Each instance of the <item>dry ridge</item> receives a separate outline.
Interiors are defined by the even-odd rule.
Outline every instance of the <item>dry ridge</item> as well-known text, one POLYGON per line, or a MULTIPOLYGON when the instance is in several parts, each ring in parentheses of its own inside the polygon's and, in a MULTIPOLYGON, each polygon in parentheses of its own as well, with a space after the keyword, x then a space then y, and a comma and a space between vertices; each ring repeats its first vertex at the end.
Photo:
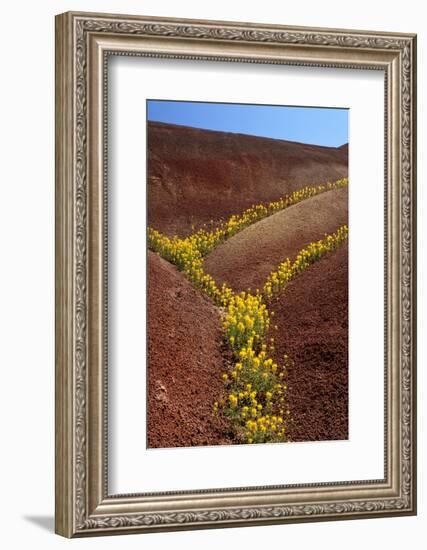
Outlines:
POLYGON ((348 145, 338 148, 324 147, 234 133, 220 132, 154 122, 149 122, 147 134, 148 142, 148 224, 162 232, 171 235, 175 233, 182 237, 191 233, 193 223, 197 227, 212 220, 217 220, 242 211, 254 204, 274 200, 304 186, 334 181, 348 176, 348 145))
POLYGON ((264 284, 270 272, 276 269, 279 263, 288 257, 293 259, 297 252, 311 241, 323 238, 325 233, 330 233, 348 221, 348 188, 340 188, 312 197, 260 221, 250 226, 238 233, 216 248, 205 260, 205 271, 214 277, 218 284, 227 283, 236 291, 261 288, 264 284))
POLYGON ((225 420, 212 416, 213 403, 223 389, 221 374, 225 368, 221 324, 218 312, 208 299, 191 285, 178 269, 149 250, 148 257, 148 395, 147 411, 149 447, 172 447, 223 444, 231 442, 225 420))

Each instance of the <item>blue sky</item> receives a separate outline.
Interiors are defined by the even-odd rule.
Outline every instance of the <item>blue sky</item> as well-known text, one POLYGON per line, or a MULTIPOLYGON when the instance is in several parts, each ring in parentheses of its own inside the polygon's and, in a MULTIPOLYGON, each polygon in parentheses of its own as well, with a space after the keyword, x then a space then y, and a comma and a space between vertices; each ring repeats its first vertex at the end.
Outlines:
POLYGON ((147 105, 148 120, 190 126, 200 128, 232 132, 261 136, 326 146, 337 147, 348 142, 348 109, 280 106, 193 102, 148 100, 147 105))

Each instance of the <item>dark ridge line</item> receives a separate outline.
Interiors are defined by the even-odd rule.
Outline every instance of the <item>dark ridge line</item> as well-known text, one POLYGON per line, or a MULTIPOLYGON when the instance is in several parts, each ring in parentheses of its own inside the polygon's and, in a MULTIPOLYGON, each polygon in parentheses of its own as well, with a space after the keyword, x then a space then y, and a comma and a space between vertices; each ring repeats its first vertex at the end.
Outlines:
POLYGON ((340 151, 349 144, 345 143, 339 146, 335 147, 302 142, 274 138, 252 134, 246 134, 238 132, 215 130, 207 128, 201 128, 192 126, 169 123, 159 121, 147 120, 148 126, 157 127, 183 129, 194 131, 206 132, 206 133, 226 135, 239 136, 247 138, 252 138, 256 140, 271 141, 276 143, 293 144, 311 148, 322 149, 334 152, 340 151))

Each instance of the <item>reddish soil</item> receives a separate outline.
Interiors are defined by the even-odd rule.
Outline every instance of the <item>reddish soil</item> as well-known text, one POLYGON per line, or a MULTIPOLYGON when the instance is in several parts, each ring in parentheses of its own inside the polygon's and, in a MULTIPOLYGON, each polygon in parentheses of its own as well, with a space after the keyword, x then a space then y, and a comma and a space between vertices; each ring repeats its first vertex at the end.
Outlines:
POLYGON ((288 370, 286 381, 288 389, 287 396, 292 420, 288 431, 292 441, 344 440, 348 438, 348 246, 344 244, 305 271, 268 308, 275 312, 274 321, 278 327, 278 331, 272 331, 275 338, 275 359, 279 364, 283 362, 283 355, 287 354, 295 363, 288 370))
POLYGON ((320 239, 327 233, 335 231, 339 226, 348 222, 348 188, 343 188, 323 193, 299 203, 260 221, 250 226, 237 234, 215 249, 206 259, 204 265, 205 271, 213 276, 218 284, 227 283, 236 291, 250 289, 262 288, 270 272, 276 269, 279 263, 289 257, 293 259, 299 250, 311 241, 320 239))
POLYGON ((218 220, 242 211, 253 204, 276 199, 304 186, 332 181, 348 176, 348 149, 346 145, 337 149, 246 135, 197 129, 183 126, 148 122, 148 224, 164 233, 183 236, 191 232, 193 224, 197 227, 212 220, 218 220))
POLYGON ((213 416, 212 411, 213 402, 217 399, 223 389, 221 374, 225 368, 221 325, 218 313, 207 298, 194 288, 176 268, 153 253, 148 252, 148 412, 148 447, 173 447, 224 444, 232 443, 225 422, 213 416))

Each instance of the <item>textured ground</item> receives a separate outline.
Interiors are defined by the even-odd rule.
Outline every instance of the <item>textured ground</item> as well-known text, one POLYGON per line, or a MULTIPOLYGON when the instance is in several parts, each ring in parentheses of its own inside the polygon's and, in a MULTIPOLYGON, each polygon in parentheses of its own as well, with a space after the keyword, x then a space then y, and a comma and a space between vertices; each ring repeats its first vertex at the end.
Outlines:
POLYGON ((270 272, 276 269, 279 263, 289 257, 293 259, 299 250, 311 241, 323 238, 325 233, 333 232, 341 225, 348 222, 348 188, 343 188, 326 192, 301 202, 260 221, 250 226, 238 233, 216 248, 205 260, 205 271, 213 276, 218 284, 227 283, 236 291, 261 288, 264 284, 270 272))
POLYGON ((289 433, 293 441, 339 440, 348 439, 348 246, 344 245, 309 268, 290 284, 288 288, 269 308, 275 312, 274 321, 278 327, 278 331, 273 331, 275 339, 275 360, 281 362, 285 353, 291 357, 294 363, 287 374, 288 400, 293 420, 289 433))
POLYGON ((177 269, 150 251, 148 257, 148 435, 148 447, 170 447, 220 444, 230 443, 226 425, 212 415, 212 405, 224 387, 220 375, 224 370, 224 356, 222 348, 222 334, 218 312, 204 296, 192 287, 177 269))
POLYGON ((335 148, 323 147, 245 135, 204 130, 161 123, 148 122, 148 222, 150 226, 168 234, 186 235, 191 231, 192 223, 196 226, 240 212, 254 204, 275 199, 303 186, 333 181, 348 175, 348 147, 335 148))

